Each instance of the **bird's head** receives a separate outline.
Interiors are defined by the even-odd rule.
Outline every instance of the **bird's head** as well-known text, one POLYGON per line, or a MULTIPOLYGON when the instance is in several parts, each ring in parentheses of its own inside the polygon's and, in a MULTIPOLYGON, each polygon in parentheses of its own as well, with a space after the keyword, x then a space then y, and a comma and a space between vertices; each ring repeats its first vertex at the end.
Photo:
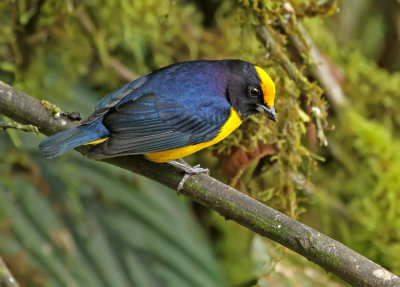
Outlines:
POLYGON ((242 119, 244 119, 250 115, 257 113, 262 113, 274 122, 276 121, 276 115, 274 107, 275 93, 275 86, 269 75, 261 68, 244 61, 234 61, 231 65, 231 69, 233 75, 228 85, 228 97, 232 105, 242 119))

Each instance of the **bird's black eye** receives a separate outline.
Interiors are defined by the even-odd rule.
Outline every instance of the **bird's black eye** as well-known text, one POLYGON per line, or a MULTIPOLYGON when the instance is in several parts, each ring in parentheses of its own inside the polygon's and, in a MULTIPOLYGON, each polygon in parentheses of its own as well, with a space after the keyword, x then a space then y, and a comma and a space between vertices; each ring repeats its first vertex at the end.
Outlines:
POLYGON ((249 94, 251 97, 255 97, 255 98, 260 96, 261 92, 258 88, 254 87, 249 87, 249 94))

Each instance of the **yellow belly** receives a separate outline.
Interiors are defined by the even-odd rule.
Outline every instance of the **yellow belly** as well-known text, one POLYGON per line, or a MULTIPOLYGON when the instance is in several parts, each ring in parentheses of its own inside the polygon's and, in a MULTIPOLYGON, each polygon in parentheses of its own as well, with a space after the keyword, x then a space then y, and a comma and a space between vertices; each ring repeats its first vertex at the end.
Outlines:
POLYGON ((185 147, 164 151, 144 154, 146 158, 154 162, 160 163, 169 161, 184 157, 205 148, 215 144, 219 142, 225 138, 235 130, 239 127, 242 121, 236 111, 231 107, 231 113, 229 118, 227 122, 222 126, 221 130, 217 136, 212 140, 208 142, 201 143, 194 145, 190 145, 185 147))

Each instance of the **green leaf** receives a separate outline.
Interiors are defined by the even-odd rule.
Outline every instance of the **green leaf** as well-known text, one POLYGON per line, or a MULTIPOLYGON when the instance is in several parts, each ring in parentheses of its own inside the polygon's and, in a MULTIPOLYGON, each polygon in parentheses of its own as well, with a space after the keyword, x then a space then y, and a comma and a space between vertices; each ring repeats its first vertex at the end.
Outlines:
POLYGON ((221 286, 225 286, 225 281, 207 240, 191 214, 186 201, 174 192, 154 183, 113 167, 74 156, 72 160, 45 161, 37 154, 34 163, 41 167, 40 175, 36 174, 39 185, 31 185, 29 177, 14 176, 10 184, 0 186, 1 212, 0 225, 8 225, 8 230, 0 240, 0 252, 11 256, 23 252, 27 257, 29 268, 47 273, 46 286, 221 286))

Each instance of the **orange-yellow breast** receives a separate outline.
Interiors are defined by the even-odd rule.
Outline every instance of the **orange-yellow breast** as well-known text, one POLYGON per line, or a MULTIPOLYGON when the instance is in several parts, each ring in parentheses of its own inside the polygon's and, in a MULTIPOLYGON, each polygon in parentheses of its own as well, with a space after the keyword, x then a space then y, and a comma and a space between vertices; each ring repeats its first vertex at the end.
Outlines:
POLYGON ((213 140, 206 142, 179 148, 175 149, 157 152, 144 154, 146 158, 154 162, 160 163, 169 161, 184 157, 205 148, 215 144, 226 138, 230 134, 239 127, 242 121, 236 111, 232 107, 230 116, 226 123, 222 127, 219 133, 213 140))

